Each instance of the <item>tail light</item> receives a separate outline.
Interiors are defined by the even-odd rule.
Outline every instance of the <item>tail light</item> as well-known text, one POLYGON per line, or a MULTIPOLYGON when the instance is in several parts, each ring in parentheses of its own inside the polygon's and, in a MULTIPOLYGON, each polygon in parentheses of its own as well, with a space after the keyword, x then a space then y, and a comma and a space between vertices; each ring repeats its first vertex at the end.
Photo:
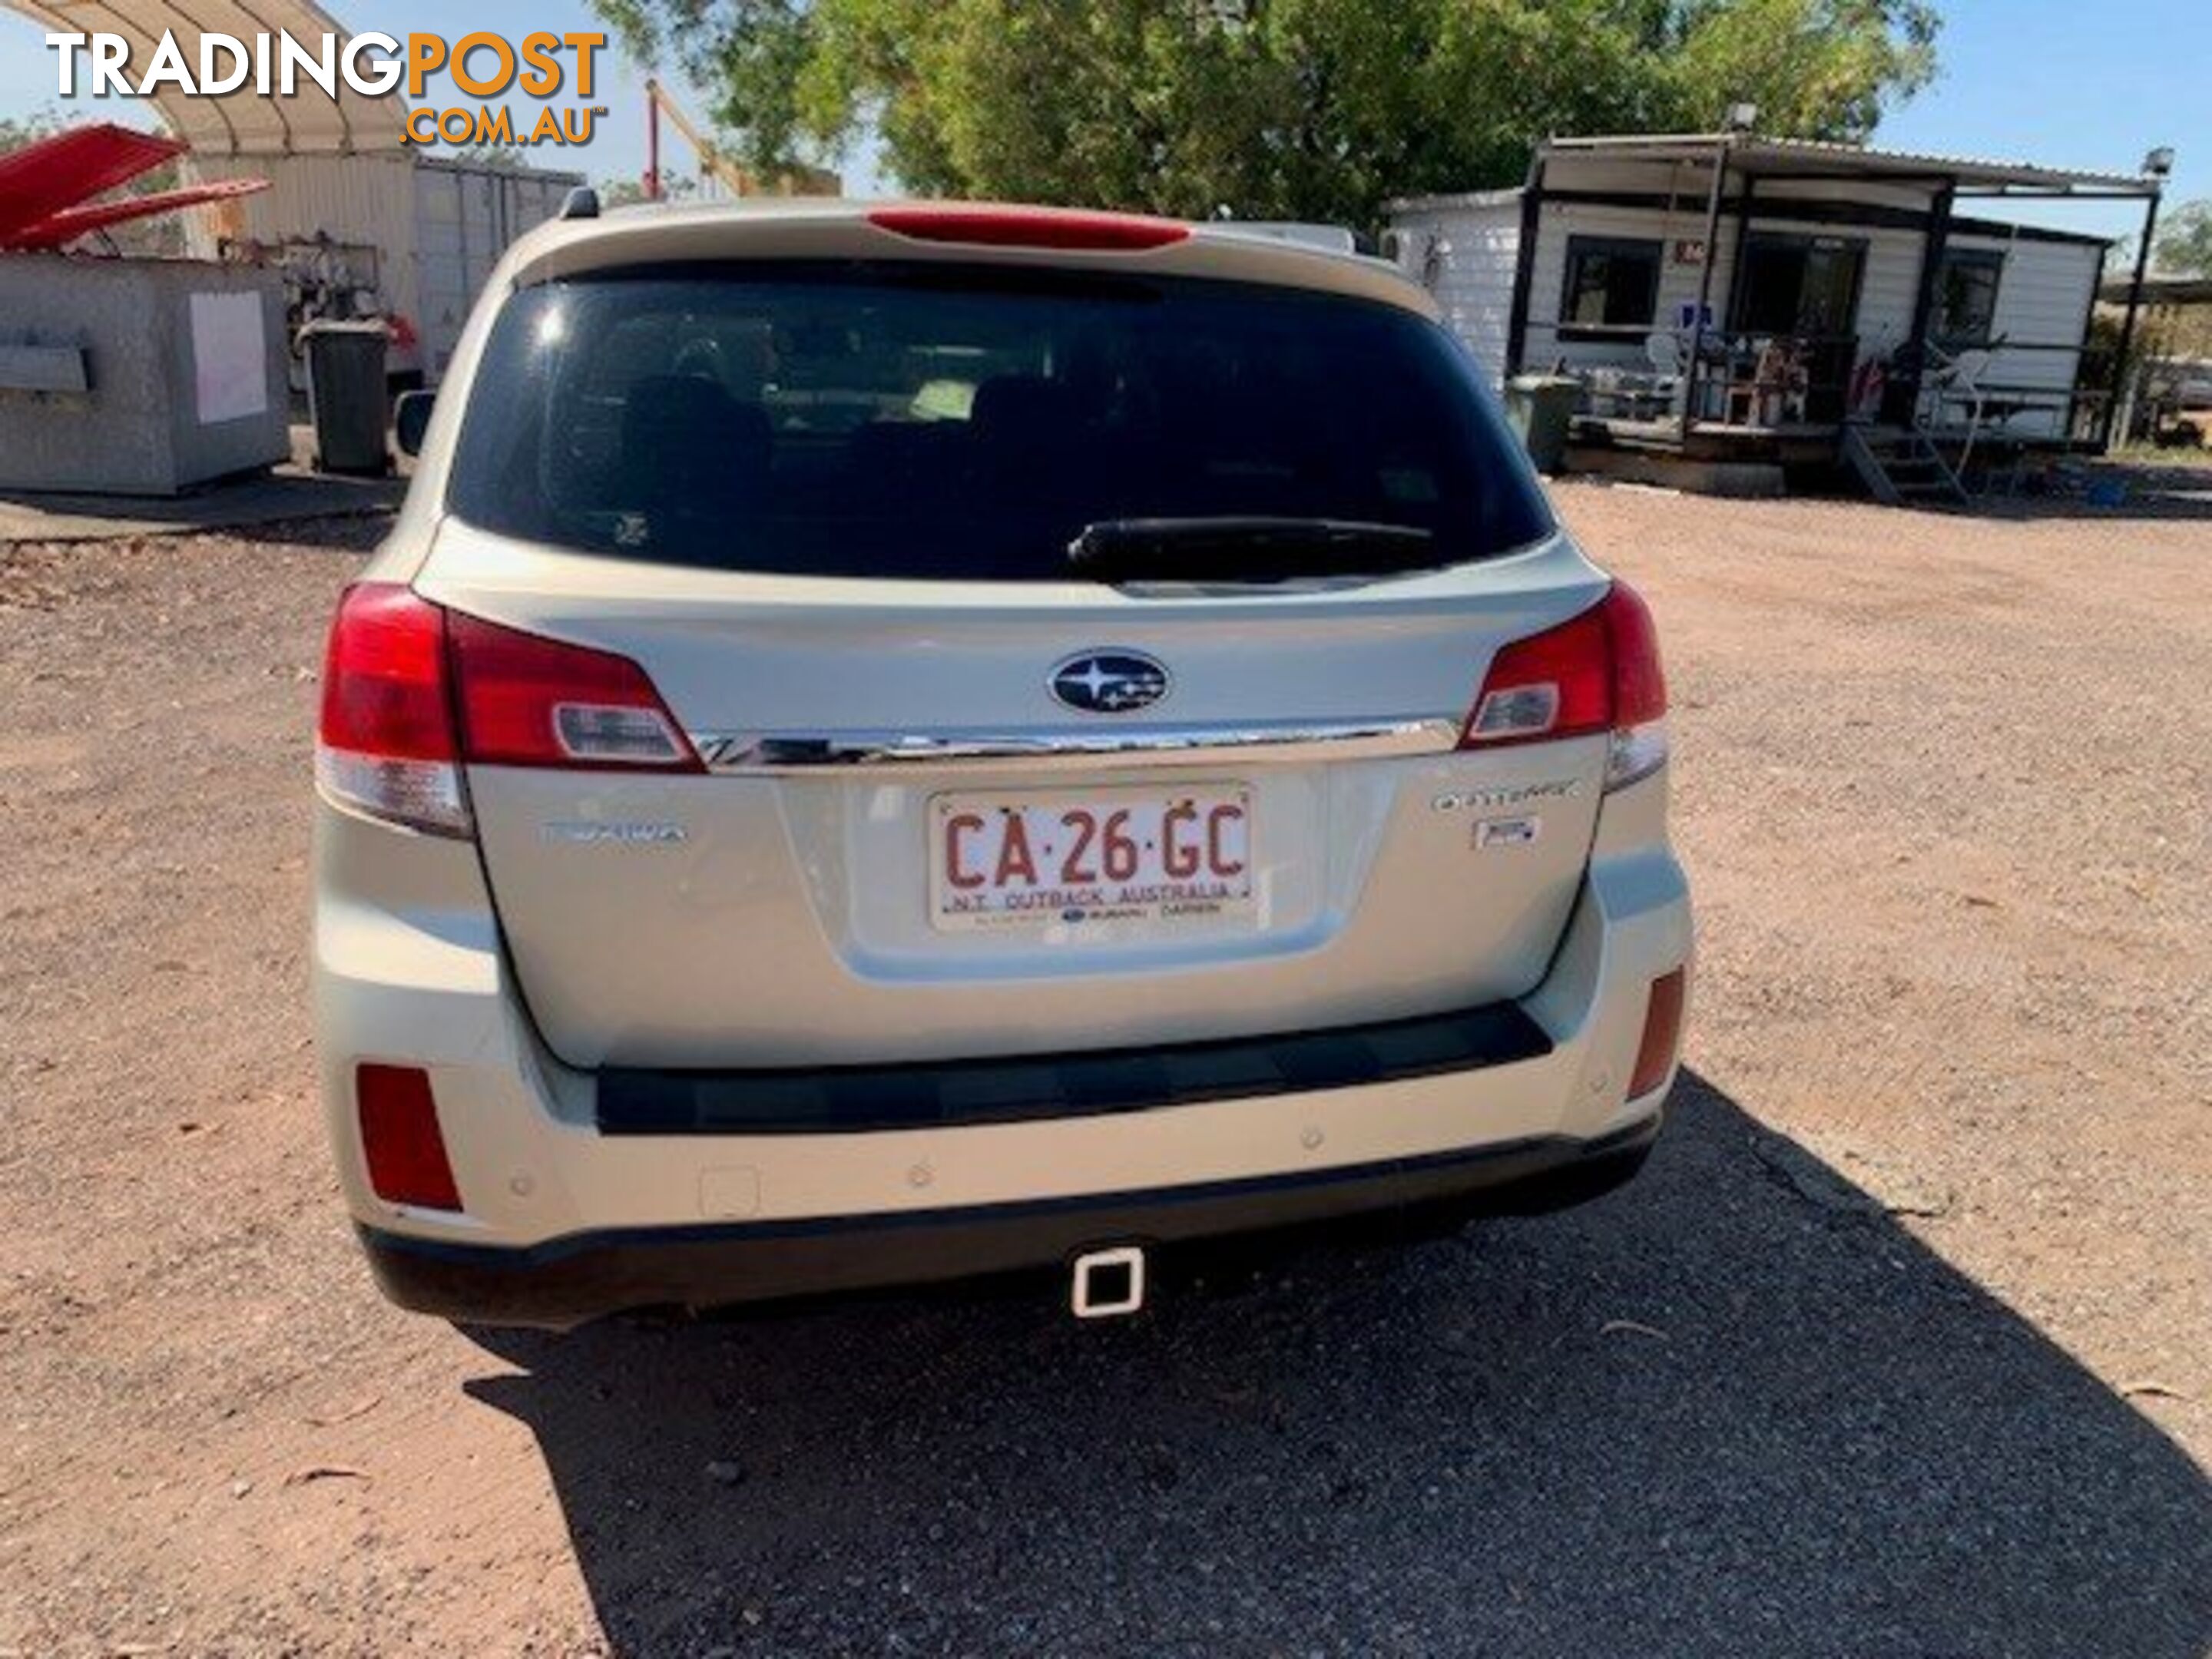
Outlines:
POLYGON ((531 635, 447 611, 400 585, 367 583, 349 588, 342 599, 328 646, 317 756, 318 783, 332 799, 374 817, 432 833, 465 837, 474 833, 460 769, 471 763, 551 769, 700 772, 704 768, 643 671, 628 658, 531 635))
POLYGON ((398 584, 360 584, 343 595, 327 647, 316 763, 318 783, 331 799, 375 817, 434 834, 466 836, 473 825, 462 788, 448 689, 444 612, 398 584))
POLYGON ((937 242, 1061 250, 1145 251, 1182 241, 1190 235, 1190 227, 1175 221, 1138 215, 1029 207, 921 205, 884 206, 870 212, 867 218, 876 227, 910 239, 937 242))
POLYGON ((373 1191, 387 1202, 458 1212, 463 1207, 439 1124, 428 1073, 418 1067, 364 1063, 356 1069, 356 1095, 364 1158, 373 1191))
POLYGON ((1686 971, 1680 968, 1651 982, 1643 1031, 1626 1096, 1632 1101, 1658 1090, 1667 1081, 1678 1056, 1686 999, 1686 971))
POLYGON ((627 658, 520 632, 465 615, 452 614, 447 623, 457 673, 463 754, 471 763, 541 768, 700 772, 702 765, 641 666, 627 658))
POLYGON ((1462 749, 1488 748, 1606 732, 1612 734, 1605 787, 1616 788, 1649 775, 1667 760, 1664 681, 1653 620, 1644 602, 1626 584, 1615 581, 1601 602, 1543 633, 1512 642, 1497 653, 1459 744, 1462 749))

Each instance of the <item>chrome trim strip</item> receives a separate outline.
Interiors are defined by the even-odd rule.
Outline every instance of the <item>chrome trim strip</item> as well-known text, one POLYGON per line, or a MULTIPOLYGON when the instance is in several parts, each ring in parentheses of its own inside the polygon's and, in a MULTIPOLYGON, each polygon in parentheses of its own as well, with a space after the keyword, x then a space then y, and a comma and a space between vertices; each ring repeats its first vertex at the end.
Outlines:
POLYGON ((925 733, 870 731, 813 734, 695 732, 689 736, 709 770, 719 775, 780 775, 836 768, 1019 763, 1023 769, 1092 766, 1194 766, 1232 760, 1238 763, 1322 763, 1444 753, 1456 747, 1461 723, 1444 718, 1124 729, 1054 729, 1020 734, 979 732, 925 733))

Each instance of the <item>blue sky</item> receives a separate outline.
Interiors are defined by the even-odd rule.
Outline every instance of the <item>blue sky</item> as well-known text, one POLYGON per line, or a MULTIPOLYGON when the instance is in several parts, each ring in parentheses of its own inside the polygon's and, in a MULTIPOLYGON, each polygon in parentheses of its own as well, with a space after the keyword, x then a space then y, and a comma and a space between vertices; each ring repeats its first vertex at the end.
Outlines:
MULTIPOLYGON (((1940 81, 1884 121, 1875 142, 1903 148, 2032 161, 2056 166, 2132 173, 2148 148, 2169 143, 2180 154, 2169 201, 2212 197, 2212 0, 2128 0, 2096 6, 2074 0, 1952 0, 1945 5, 1940 81)), ((595 177, 640 174, 645 163, 643 70, 609 49, 597 98, 611 112, 590 147, 547 161, 579 167, 595 177)), ((37 26, 0 9, 0 115, 25 114, 55 101, 55 61, 37 26)), ((471 0, 466 26, 518 36, 533 29, 599 28, 583 0, 471 0)), ((453 6, 426 0, 324 0, 342 23, 356 30, 458 32, 453 6)), ((2039 216, 2077 228, 2126 235, 2139 227, 2139 210, 2124 204, 2045 210, 2039 216)), ((865 150, 846 162, 848 187, 866 192, 878 185, 865 150)))

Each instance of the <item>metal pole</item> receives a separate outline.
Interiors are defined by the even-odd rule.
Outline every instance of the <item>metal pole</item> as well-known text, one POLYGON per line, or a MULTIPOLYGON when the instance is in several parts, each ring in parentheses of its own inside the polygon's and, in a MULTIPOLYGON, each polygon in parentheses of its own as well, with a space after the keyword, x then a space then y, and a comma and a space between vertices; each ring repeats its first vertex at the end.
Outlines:
POLYGON ((1540 143, 1534 151, 1522 192, 1513 289, 1509 310, 1508 334, 1503 378, 1509 381, 1522 372, 1526 362, 1526 342, 1531 305, 1530 288, 1540 234, 1547 148, 1540 143))
POLYGON ((1751 221, 1754 209, 1755 189, 1759 175, 1747 175, 1735 216, 1735 256, 1732 263, 1731 280, 1728 294, 1723 301, 1723 308, 1732 319, 1738 314, 1744 292, 1747 262, 1744 256, 1751 234, 1751 221))
POLYGON ((1906 389, 1885 396, 1885 402, 1905 411, 1904 425, 1917 425, 1921 391, 1925 380, 1928 354, 1942 264, 1946 257, 1957 192, 1956 179, 1948 180, 1934 194, 1923 236, 1923 263, 1912 318, 1907 335, 1899 348, 1910 365, 1909 372, 1894 375, 1893 384, 1906 389))
MULTIPOLYGON (((1714 175, 1709 197, 1698 297, 1692 318, 1687 362, 1684 373, 1684 398, 1679 428, 1680 439, 1686 446, 1692 422, 1698 386, 1705 313, 1710 302, 1724 183, 1732 141, 1723 140, 1715 155, 1714 175)), ((1742 249, 1737 249, 1737 258, 1741 259, 1742 249)))
POLYGON ((661 198, 661 187, 659 151, 659 101, 658 79, 648 78, 646 85, 648 121, 647 143, 647 167, 644 184, 646 195, 648 200, 658 201, 661 198))
POLYGON ((2136 325, 2137 315, 2151 252, 2163 187, 2153 190, 2147 202, 2144 228, 2130 289, 2106 407, 2103 416, 2098 447, 2100 452, 2110 450, 2124 386, 2128 376, 2128 361, 2136 325))

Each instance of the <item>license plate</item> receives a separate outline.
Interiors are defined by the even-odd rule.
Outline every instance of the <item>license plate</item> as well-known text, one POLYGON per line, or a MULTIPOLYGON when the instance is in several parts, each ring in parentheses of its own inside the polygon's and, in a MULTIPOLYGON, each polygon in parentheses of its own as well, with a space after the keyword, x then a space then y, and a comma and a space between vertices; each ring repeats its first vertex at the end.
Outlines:
POLYGON ((1243 784, 1095 789, 1070 793, 945 795, 933 800, 929 824, 932 922, 945 931, 1132 921, 1173 924, 1216 920, 1249 908, 1253 901, 1254 833, 1251 791, 1243 784))

